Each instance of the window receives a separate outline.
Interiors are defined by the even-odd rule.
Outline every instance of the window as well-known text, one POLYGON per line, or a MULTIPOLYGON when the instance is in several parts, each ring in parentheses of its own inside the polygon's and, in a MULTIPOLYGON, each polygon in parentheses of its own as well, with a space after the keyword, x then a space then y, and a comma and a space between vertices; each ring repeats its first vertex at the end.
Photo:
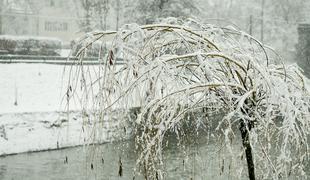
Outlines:
POLYGON ((64 22, 50 21, 46 21, 45 24, 45 31, 58 32, 68 31, 68 23, 64 22))
POLYGON ((50 6, 53 7, 55 6, 55 4, 54 0, 50 0, 50 6))

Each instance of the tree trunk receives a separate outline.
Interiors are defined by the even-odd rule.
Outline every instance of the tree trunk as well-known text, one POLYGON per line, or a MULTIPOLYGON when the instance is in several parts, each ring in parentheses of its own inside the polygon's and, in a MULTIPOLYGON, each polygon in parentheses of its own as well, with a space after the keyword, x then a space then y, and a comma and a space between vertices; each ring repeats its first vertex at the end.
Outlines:
POLYGON ((116 11, 116 32, 119 28, 119 24, 120 10, 120 0, 116 0, 116 8, 117 6, 116 11))
POLYGON ((243 121, 245 120, 240 120, 240 130, 242 139, 242 143, 245 151, 247 163, 248 169, 249 179, 251 180, 255 180, 255 171, 254 162, 252 154, 252 149, 250 144, 249 133, 250 129, 251 131, 251 127, 247 124, 243 121))
POLYGON ((2 26, 3 28, 3 19, 1 18, 3 18, 2 14, 4 9, 3 6, 4 8, 4 1, 2 0, 0 0, 0 35, 3 34, 2 28, 3 30, 2 26))

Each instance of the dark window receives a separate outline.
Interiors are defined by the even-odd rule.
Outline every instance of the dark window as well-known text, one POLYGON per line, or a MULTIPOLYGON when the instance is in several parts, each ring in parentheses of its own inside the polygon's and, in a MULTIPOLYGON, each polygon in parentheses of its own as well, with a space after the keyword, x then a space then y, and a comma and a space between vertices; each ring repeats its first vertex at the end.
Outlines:
POLYGON ((50 6, 53 7, 55 6, 55 4, 54 0, 50 0, 50 6))
POLYGON ((68 23, 64 22, 50 21, 46 21, 45 24, 45 31, 58 32, 68 31, 68 23))

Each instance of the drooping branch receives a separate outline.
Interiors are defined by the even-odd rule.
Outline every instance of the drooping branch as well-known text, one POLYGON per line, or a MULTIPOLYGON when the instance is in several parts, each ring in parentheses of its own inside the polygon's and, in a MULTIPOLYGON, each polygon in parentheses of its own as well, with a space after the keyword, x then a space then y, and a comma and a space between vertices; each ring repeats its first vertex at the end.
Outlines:
MULTIPOLYGON (((287 171, 289 166, 301 164, 310 156, 304 151, 308 149, 307 138, 310 133, 309 92, 305 87, 304 78, 296 67, 274 64, 267 52, 264 45, 251 36, 233 29, 213 27, 189 20, 189 22, 177 21, 173 24, 159 24, 140 26, 136 24, 126 25, 118 31, 93 32, 80 40, 85 46, 78 52, 81 62, 85 50, 91 46, 94 41, 102 41, 107 36, 113 36, 114 40, 104 61, 99 67, 97 79, 83 84, 84 95, 88 93, 89 86, 98 88, 93 108, 101 114, 107 114, 114 109, 124 109, 128 111, 134 107, 139 107, 137 118, 132 120, 137 133, 136 140, 141 148, 140 157, 136 163, 145 168, 148 178, 164 177, 160 166, 163 162, 162 156, 163 140, 167 132, 172 131, 179 135, 181 125, 190 122, 197 125, 202 119, 206 123, 215 123, 219 125, 215 130, 219 137, 223 137, 225 142, 230 142, 233 134, 241 133, 241 140, 248 166, 249 179, 260 177, 277 179, 280 175, 288 177, 293 173, 287 171), (201 118, 215 112, 225 112, 223 119, 201 118), (121 59, 123 64, 120 68, 114 61, 121 59), (265 170, 271 167, 284 167, 269 171, 265 170), (274 146, 269 145, 272 141, 271 137, 275 137, 274 146), (233 127, 236 123, 239 128, 236 133, 233 127), (275 158, 272 153, 282 156, 275 158), (269 146, 261 146, 264 142, 269 146), (290 145, 296 143, 296 148, 290 145), (243 36, 247 37, 245 41, 243 36)), ((303 172, 299 169, 294 169, 294 175, 303 172)), ((228 144, 226 148, 233 150, 234 146, 228 144)), ((235 160, 241 159, 234 154, 235 160)), ((83 81, 87 81, 86 74, 83 81)))

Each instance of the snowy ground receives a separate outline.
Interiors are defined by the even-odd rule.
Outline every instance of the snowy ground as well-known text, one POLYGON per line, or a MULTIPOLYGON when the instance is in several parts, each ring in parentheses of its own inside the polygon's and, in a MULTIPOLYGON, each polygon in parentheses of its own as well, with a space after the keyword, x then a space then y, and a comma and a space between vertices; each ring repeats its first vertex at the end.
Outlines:
POLYGON ((53 65, 37 64, 0 64, 0 114, 7 113, 35 112, 46 112, 63 110, 61 104, 61 100, 64 95, 66 85, 64 80, 68 77, 63 76, 64 66, 53 65))
MULTIPOLYGON (((65 106, 66 102, 62 101, 67 87, 68 73, 64 73, 65 66, 57 65, 35 64, 0 64, 0 155, 19 153, 24 152, 46 150, 81 145, 88 141, 87 136, 82 131, 82 126, 83 122, 81 114, 79 111, 79 106, 74 104, 70 104, 71 109, 76 111, 69 114, 65 113, 65 106)), ((110 134, 120 134, 115 131, 123 131, 123 128, 120 128, 116 117, 115 120, 102 126, 103 128, 101 142, 111 141, 114 137, 110 134)), ((66 72, 68 72, 69 67, 66 67, 66 72)), ((90 123, 89 128, 93 127, 90 123)))
POLYGON ((56 111, 64 110, 61 101, 64 94, 64 88, 63 74, 64 66, 37 64, 1 64, 0 67, 0 155, 24 152, 50 149, 65 146, 81 144, 73 134, 78 132, 77 127, 78 123, 73 121, 71 122, 73 130, 66 132, 62 124, 65 120, 62 114, 56 111), (70 137, 70 141, 64 141, 64 137, 70 137))

